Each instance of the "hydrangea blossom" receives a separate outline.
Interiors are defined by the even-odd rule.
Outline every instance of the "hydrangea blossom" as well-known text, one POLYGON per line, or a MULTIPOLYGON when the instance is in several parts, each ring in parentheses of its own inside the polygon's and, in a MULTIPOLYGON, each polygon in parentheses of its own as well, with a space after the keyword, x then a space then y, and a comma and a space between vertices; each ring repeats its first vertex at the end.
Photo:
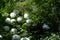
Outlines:
POLYGON ((25 37, 26 38, 21 38, 21 40, 31 40, 29 38, 25 37))
POLYGON ((25 19, 28 19, 29 18, 29 14, 27 13, 25 13, 24 16, 25 19))
POLYGON ((11 19, 10 18, 6 18, 5 22, 8 23, 12 22, 11 21, 11 19))
POLYGON ((31 23, 33 21, 31 19, 27 19, 26 22, 27 23, 31 23))
POLYGON ((10 17, 13 18, 17 17, 16 16, 16 14, 17 13, 14 12, 10 13, 10 17))
POLYGON ((3 38, 1 34, 0 37, 1 38, 3 38))
POLYGON ((10 27, 8 26, 4 26, 4 30, 6 31, 9 31, 10 29, 10 27))
POLYGON ((22 21, 22 17, 17 17, 17 21, 19 22, 22 21))
POLYGON ((11 19, 11 23, 13 23, 17 21, 15 19, 11 19))
POLYGON ((43 26, 43 29, 50 29, 50 28, 47 24, 43 24, 42 28, 43 26))
POLYGON ((20 40, 20 36, 16 34, 12 36, 12 40, 20 40))
POLYGON ((16 28, 12 28, 10 32, 13 34, 16 34, 17 33, 17 29, 16 28))
POLYGON ((19 11, 17 10, 12 11, 16 14, 19 14, 19 11))

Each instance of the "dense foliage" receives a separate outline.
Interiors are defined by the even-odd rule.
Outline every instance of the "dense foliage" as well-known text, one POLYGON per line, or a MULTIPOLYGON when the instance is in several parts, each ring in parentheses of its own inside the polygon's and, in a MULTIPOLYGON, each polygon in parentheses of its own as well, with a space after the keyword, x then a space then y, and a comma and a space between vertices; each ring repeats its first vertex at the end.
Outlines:
POLYGON ((28 39, 33 40, 60 40, 59 36, 60 36, 59 32, 60 34, 59 30, 60 32, 60 7, 59 9, 60 5, 60 0, 0 0, 0 36, 1 38, 0 39, 3 40, 14 40, 15 35, 16 36, 19 37, 15 39, 18 40, 22 39, 21 40, 25 37, 28 38, 25 40, 30 40, 28 39), (1 36, 2 34, 2 38, 1 36))

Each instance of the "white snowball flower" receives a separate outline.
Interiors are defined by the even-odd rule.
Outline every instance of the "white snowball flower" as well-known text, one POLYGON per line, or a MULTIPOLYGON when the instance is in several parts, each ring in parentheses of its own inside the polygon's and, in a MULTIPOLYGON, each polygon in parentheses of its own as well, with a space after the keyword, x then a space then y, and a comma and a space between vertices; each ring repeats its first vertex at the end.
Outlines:
POLYGON ((10 29, 10 27, 8 26, 4 26, 4 30, 6 31, 9 31, 10 29))
POLYGON ((42 28, 43 26, 43 29, 50 29, 50 28, 47 24, 43 24, 42 28))
POLYGON ((17 33, 17 29, 16 28, 12 28, 10 32, 13 34, 16 34, 17 33))
POLYGON ((20 22, 22 21, 22 17, 17 17, 17 21, 20 22))
POLYGON ((17 13, 14 12, 10 13, 10 17, 13 18, 17 17, 16 16, 16 14, 17 13))
POLYGON ((26 38, 21 38, 21 40, 31 40, 29 38, 25 37, 26 38))
POLYGON ((11 23, 13 23, 17 21, 15 19, 11 19, 11 23))
POLYGON ((14 14, 19 14, 19 11, 17 10, 12 11, 16 13, 14 14))
POLYGON ((12 22, 11 21, 10 18, 6 18, 5 22, 8 23, 12 22))
POLYGON ((31 19, 27 19, 26 22, 27 23, 31 23, 33 21, 31 19))
POLYGON ((29 18, 29 14, 27 13, 25 13, 24 16, 25 19, 28 19, 29 18))
POLYGON ((0 37, 1 38, 3 38, 1 34, 0 37))
POLYGON ((12 36, 12 40, 20 40, 20 36, 16 34, 12 36))

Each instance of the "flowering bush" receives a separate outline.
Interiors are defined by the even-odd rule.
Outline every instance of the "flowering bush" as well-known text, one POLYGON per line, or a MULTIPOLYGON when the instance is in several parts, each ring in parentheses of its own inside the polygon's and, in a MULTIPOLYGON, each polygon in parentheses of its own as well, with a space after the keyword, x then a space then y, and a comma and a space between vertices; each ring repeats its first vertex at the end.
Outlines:
POLYGON ((0 39, 3 40, 60 40, 59 35, 60 37, 59 33, 60 29, 60 13, 59 9, 60 11, 59 5, 60 7, 60 1, 58 0, 57 1, 53 0, 1 0, 0 3, 1 3, 0 8, 0 33, 1 31, 0 35, 0 39), (52 35, 50 34, 55 33, 52 35))

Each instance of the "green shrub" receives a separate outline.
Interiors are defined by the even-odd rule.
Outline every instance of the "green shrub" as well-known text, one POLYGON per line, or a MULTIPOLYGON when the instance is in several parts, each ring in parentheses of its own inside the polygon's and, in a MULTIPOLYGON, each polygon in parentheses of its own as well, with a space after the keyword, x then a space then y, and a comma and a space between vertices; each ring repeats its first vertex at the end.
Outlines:
POLYGON ((13 35, 17 36, 15 35, 19 36, 18 35, 22 38, 23 36, 23 38, 27 37, 25 38, 30 38, 30 40, 60 40, 59 36, 60 36, 59 34, 60 28, 60 7, 59 9, 60 5, 60 1, 58 0, 1 0, 0 3, 0 25, 1 29, 0 27, 1 32, 0 30, 1 33, 0 33, 3 37, 2 40, 11 40, 12 39, 12 35, 13 35), (56 34, 57 32, 58 34, 58 35, 56 34), (9 29, 6 29, 7 28, 9 29), (52 34, 53 33, 55 34, 52 34))

